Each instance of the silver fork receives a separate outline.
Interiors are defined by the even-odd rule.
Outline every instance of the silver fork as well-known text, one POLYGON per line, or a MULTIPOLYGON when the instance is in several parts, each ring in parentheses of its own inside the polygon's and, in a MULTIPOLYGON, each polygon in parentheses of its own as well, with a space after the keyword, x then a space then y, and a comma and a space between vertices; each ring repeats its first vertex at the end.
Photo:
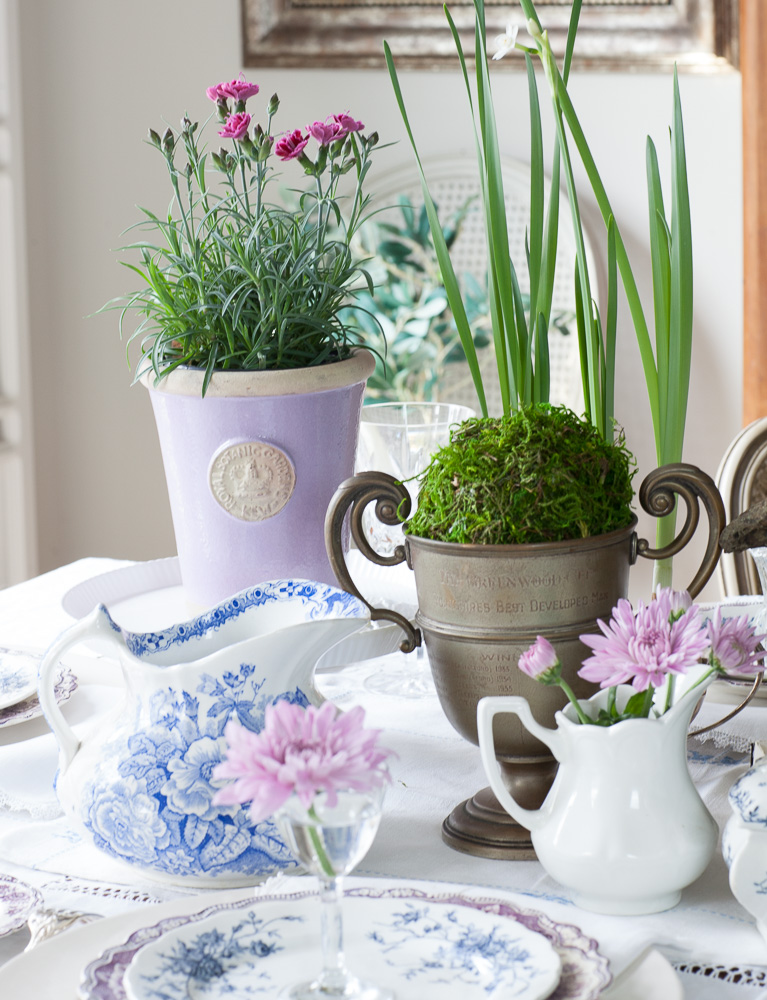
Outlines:
POLYGON ((102 918, 100 914, 69 910, 61 910, 39 907, 29 915, 27 922, 31 936, 24 950, 29 951, 44 941, 71 928, 89 923, 102 918))

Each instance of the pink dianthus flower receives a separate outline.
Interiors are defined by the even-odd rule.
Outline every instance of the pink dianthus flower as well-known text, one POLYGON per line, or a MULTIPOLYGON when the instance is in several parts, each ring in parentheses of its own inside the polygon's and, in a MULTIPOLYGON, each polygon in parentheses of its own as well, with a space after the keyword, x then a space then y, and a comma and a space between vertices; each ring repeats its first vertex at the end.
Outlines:
POLYGON ((250 97, 255 96, 259 91, 259 85, 250 83, 245 80, 242 72, 237 79, 226 82, 221 82, 213 87, 207 88, 206 93, 209 99, 215 102, 229 98, 238 101, 245 101, 250 97))
POLYGON ((293 159, 299 156, 303 151, 309 140, 309 136, 302 133, 300 129, 295 129, 293 132, 284 134, 282 137, 278 139, 274 147, 274 152, 281 160, 285 161, 293 159))
POLYGON ((230 115, 227 119, 222 130, 218 131, 218 135, 225 138, 238 139, 243 138, 246 134, 251 121, 251 116, 245 112, 230 115))
POLYGON ((355 120, 352 116, 347 113, 341 113, 329 117, 325 122, 338 124, 339 131, 335 138, 338 139, 345 138, 349 133, 359 131, 364 128, 364 124, 360 121, 355 120))
POLYGON ((311 124, 306 126, 308 132, 320 145, 326 146, 335 140, 341 137, 341 127, 336 121, 327 120, 323 122, 316 121, 311 124))

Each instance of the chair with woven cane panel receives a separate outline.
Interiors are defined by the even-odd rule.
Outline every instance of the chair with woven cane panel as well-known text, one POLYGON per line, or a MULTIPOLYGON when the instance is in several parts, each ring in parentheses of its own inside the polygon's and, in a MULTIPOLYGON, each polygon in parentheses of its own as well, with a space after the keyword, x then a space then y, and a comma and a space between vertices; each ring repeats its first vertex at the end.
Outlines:
MULTIPOLYGON (((465 215, 460 232, 451 249, 451 257, 456 274, 470 273, 483 285, 486 277, 487 246, 476 161, 472 155, 423 161, 429 189, 441 219, 448 219, 472 198, 476 199, 465 215)), ((560 201, 559 230, 556 273, 552 303, 553 313, 567 317, 567 334, 553 325, 549 334, 551 382, 550 397, 552 402, 566 405, 579 414, 584 408, 575 313, 575 243, 566 195, 563 191, 560 201)), ((514 262, 523 295, 529 291, 526 257, 526 240, 530 209, 530 166, 520 161, 506 158, 501 162, 511 257, 514 262)), ((409 165, 390 172, 375 192, 376 208, 396 205, 399 196, 405 195, 418 210, 422 204, 421 184, 415 168, 409 165)), ((477 408, 477 401, 467 364, 454 364, 440 383, 436 398, 477 408)), ((495 369, 493 346, 478 352, 491 416, 502 410, 495 369)), ((598 273, 588 234, 584 233, 587 261, 596 297, 600 281, 607 276, 598 273)), ((548 177, 545 194, 548 200, 548 177)))

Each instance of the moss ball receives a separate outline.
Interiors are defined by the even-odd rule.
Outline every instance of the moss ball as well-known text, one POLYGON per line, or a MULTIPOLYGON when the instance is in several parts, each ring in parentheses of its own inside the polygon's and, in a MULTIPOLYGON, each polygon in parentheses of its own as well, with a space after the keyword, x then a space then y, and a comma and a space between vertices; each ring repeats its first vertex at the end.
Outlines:
POLYGON ((429 466, 421 476, 417 512, 404 528, 408 534, 441 541, 482 544, 522 544, 560 541, 599 535, 628 526, 632 519, 634 458, 626 448, 622 433, 610 444, 590 424, 563 406, 538 405, 514 411, 509 417, 471 419, 452 430, 450 443, 435 454, 429 466))

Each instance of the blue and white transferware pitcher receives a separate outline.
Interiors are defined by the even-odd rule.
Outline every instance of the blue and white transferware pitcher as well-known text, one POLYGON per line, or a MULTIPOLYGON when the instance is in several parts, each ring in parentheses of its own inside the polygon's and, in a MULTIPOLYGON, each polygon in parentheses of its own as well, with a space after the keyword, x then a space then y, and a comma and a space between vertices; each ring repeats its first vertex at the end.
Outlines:
POLYGON ((212 783, 210 774, 225 754, 224 727, 231 718, 254 731, 261 731, 266 706, 282 699, 305 705, 322 703, 313 681, 316 660, 340 641, 368 625, 370 610, 352 595, 324 584, 299 580, 269 581, 236 595, 193 620, 155 633, 132 633, 117 626, 103 605, 62 634, 50 647, 40 667, 39 694, 44 714, 59 743, 59 769, 55 786, 62 808, 93 843, 108 855, 142 869, 147 876, 166 881, 222 886, 249 884, 269 873, 295 865, 271 818, 253 827, 244 806, 213 806, 211 800, 220 782, 212 783), (57 664, 70 648, 93 639, 110 645, 124 672, 124 696, 113 710, 99 717, 80 741, 67 723, 53 695, 57 664))

